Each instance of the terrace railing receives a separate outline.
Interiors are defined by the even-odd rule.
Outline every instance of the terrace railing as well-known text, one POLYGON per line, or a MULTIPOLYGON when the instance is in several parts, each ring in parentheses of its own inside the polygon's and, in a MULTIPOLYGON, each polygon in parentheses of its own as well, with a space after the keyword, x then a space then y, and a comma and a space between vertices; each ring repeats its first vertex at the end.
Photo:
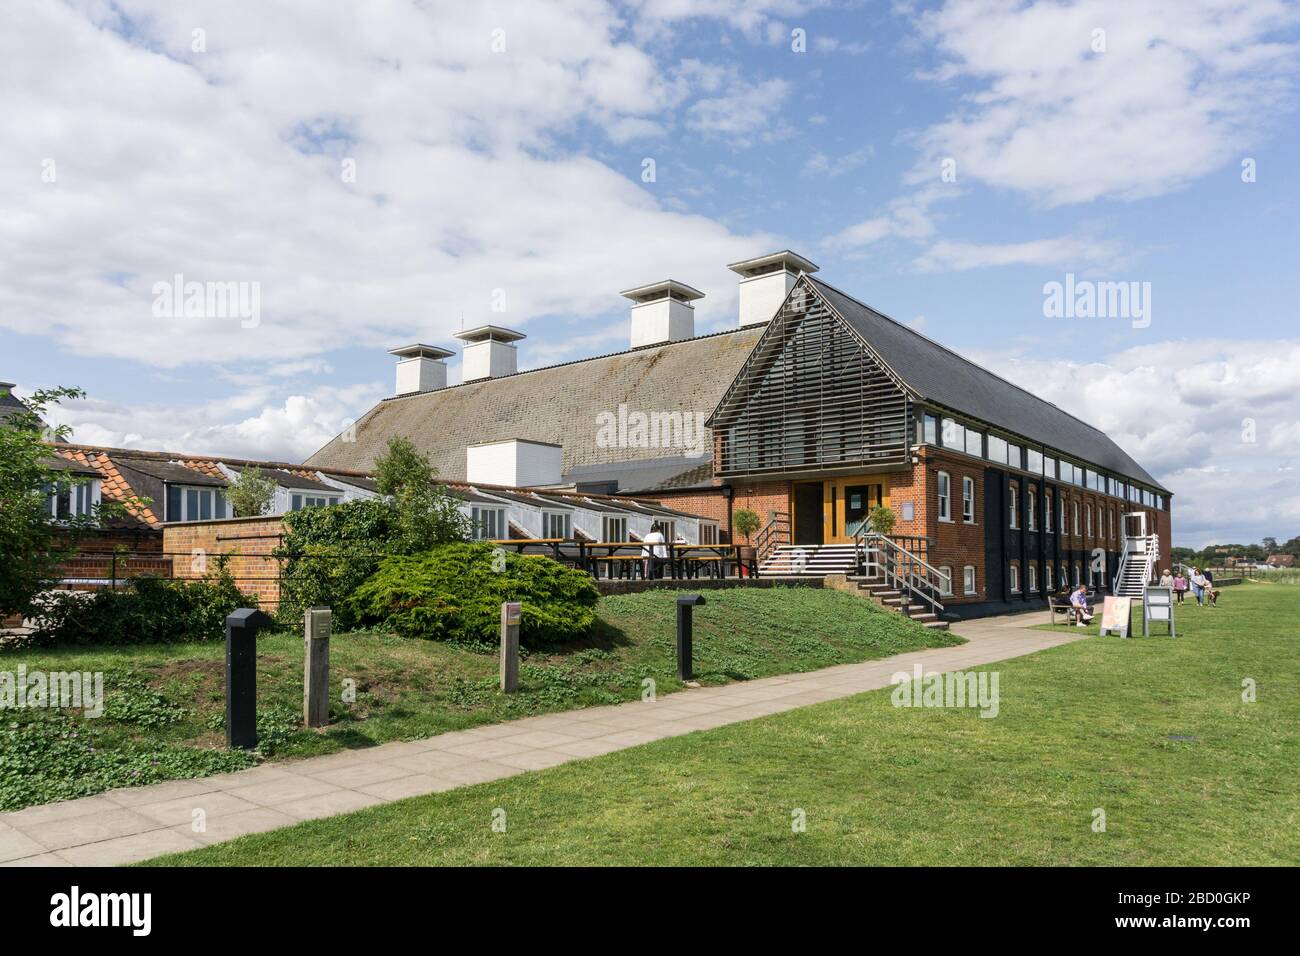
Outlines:
POLYGON ((788 512, 772 511, 768 520, 755 536, 755 550, 758 563, 761 564, 777 547, 791 543, 791 535, 790 516, 788 512))

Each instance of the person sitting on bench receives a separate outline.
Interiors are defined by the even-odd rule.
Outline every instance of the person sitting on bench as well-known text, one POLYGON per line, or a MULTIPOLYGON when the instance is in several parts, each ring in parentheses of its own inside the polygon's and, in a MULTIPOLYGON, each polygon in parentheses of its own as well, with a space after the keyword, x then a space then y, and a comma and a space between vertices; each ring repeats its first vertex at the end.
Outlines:
POLYGON ((1070 602, 1077 627, 1085 627, 1093 619, 1087 601, 1086 585, 1079 584, 1071 595, 1070 602))

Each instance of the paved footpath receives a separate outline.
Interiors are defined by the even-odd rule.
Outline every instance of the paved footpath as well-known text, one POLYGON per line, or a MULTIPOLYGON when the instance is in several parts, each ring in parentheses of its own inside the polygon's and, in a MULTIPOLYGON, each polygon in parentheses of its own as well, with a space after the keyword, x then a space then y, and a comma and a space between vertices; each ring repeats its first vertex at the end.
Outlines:
POLYGON ((884 659, 664 695, 655 702, 638 701, 532 717, 408 742, 397 742, 315 758, 276 763, 229 774, 117 790, 90 797, 32 807, 0 815, 0 865, 119 865, 405 798, 511 776, 683 734, 747 720, 889 686, 891 675, 921 662, 926 674, 955 670, 1014 657, 1075 640, 1089 632, 1064 627, 1048 632, 1028 628, 1048 621, 1046 611, 960 623, 953 629, 969 641, 963 646, 909 652, 884 659), (202 810, 207 823, 202 832, 194 832, 195 810, 202 810))

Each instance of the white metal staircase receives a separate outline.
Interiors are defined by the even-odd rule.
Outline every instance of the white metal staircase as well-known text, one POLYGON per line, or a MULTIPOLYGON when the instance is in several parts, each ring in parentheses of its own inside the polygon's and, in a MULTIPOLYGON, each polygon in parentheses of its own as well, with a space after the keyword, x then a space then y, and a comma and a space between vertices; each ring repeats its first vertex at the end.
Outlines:
POLYGON ((779 545, 769 552, 759 566, 759 576, 814 576, 819 577, 834 573, 853 574, 858 568, 857 547, 853 544, 834 545, 779 545))
POLYGON ((1142 512, 1124 515, 1125 529, 1124 548, 1112 588, 1112 594, 1121 597, 1142 597, 1145 589, 1152 579, 1160 556, 1158 534, 1146 534, 1146 516, 1142 512), (1130 530, 1137 532, 1130 534, 1130 530))

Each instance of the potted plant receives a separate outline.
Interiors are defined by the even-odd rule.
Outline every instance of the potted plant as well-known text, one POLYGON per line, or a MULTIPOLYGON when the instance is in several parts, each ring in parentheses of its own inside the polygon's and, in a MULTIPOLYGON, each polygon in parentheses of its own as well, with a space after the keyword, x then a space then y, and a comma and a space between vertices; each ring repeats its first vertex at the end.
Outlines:
POLYGON ((743 574, 745 569, 751 567, 756 557, 754 548, 750 542, 750 538, 760 526, 760 520, 758 515, 750 509, 739 509, 733 513, 732 524, 734 531, 745 539, 746 544, 737 547, 738 571, 743 574))

